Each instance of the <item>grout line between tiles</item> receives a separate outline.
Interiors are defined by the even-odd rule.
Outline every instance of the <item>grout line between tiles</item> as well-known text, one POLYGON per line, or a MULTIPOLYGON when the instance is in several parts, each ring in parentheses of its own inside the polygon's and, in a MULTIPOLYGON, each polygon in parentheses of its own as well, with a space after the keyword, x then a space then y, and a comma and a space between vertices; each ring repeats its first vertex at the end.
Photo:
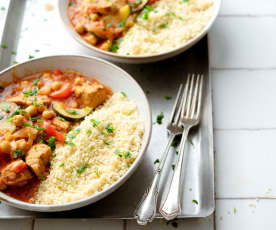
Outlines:
POLYGON ((276 197, 265 197, 259 196, 261 197, 216 197, 215 200, 276 200, 276 197))
POLYGON ((224 128, 226 129, 222 128, 214 128, 214 131, 218 132, 225 131, 233 132, 238 131, 271 131, 275 130, 276 132, 276 127, 273 127, 269 128, 224 128))
POLYGON ((256 68, 238 67, 210 67, 210 70, 215 71, 263 71, 276 70, 276 67, 272 67, 256 68))
POLYGON ((36 219, 34 218, 32 218, 32 221, 31 230, 35 230, 35 223, 36 219))
POLYGON ((127 226, 127 220, 124 219, 123 222, 123 230, 127 230, 128 229, 127 226))
POLYGON ((213 216, 213 229, 216 230, 216 209, 213 216))
POLYGON ((276 14, 219 14, 218 17, 227 18, 249 18, 247 17, 252 18, 259 18, 274 17, 272 18, 276 17, 276 14))

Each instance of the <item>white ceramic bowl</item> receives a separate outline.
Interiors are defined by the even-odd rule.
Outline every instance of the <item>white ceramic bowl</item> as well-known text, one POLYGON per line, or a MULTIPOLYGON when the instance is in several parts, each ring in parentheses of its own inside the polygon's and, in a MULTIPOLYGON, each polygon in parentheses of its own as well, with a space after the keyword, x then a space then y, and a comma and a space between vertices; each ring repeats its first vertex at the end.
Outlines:
POLYGON ((0 200, 12 206, 28 210, 45 212, 49 212, 69 210, 81 207, 95 202, 103 198, 114 191, 128 179, 136 169, 141 162, 150 139, 152 123, 151 118, 151 112, 148 101, 143 91, 136 81, 127 73, 118 67, 100 59, 92 57, 68 55, 62 55, 60 56, 52 56, 35 59, 13 66, 1 72, 0 73, 0 82, 12 81, 12 73, 19 77, 23 77, 29 74, 46 70, 59 69, 63 71, 74 70, 87 76, 90 76, 95 78, 104 84, 112 88, 114 92, 123 91, 127 94, 128 97, 136 102, 141 119, 144 121, 145 127, 141 150, 137 158, 128 170, 127 173, 116 182, 106 189, 98 193, 85 198, 81 200, 61 205, 39 205, 22 202, 8 196, 0 191, 0 200))
POLYGON ((185 51, 190 48, 204 37, 210 29, 219 13, 220 8, 221 4, 221 0, 214 0, 214 7, 213 14, 211 19, 203 30, 199 34, 189 41, 178 47, 169 51, 163 52, 158 54, 133 56, 135 55, 121 55, 99 49, 91 45, 87 42, 83 40, 80 36, 74 29, 68 17, 67 12, 67 8, 69 0, 59 0, 58 4, 60 16, 66 28, 70 35, 82 45, 86 47, 91 50, 92 54, 94 54, 105 59, 117 62, 134 64, 143 63, 147 63, 154 62, 166 59, 177 55, 185 51))

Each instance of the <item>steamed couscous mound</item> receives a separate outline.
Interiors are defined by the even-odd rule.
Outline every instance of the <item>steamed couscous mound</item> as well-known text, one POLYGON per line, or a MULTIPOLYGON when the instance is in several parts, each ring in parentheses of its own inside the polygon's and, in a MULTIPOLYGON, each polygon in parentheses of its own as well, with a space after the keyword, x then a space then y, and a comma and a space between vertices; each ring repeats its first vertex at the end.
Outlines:
POLYGON ((33 202, 39 204, 62 204, 79 200, 101 191, 111 185, 124 175, 139 153, 144 132, 144 126, 142 121, 140 120, 136 105, 134 102, 128 100, 125 94, 116 93, 102 106, 97 109, 69 133, 66 138, 67 145, 58 147, 55 151, 53 159, 51 161, 51 167, 49 176, 40 184, 38 191, 34 197, 33 202))

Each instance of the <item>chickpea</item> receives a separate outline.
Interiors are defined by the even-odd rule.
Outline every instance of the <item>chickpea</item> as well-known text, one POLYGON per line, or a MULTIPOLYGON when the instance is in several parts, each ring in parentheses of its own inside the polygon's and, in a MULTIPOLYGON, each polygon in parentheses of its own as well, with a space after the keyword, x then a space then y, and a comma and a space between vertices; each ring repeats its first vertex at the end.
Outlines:
POLYGON ((77 77, 74 82, 76 85, 81 85, 83 82, 83 78, 79 77, 77 77))
POLYGON ((51 74, 49 73, 43 73, 42 77, 45 78, 51 78, 51 74))
POLYGON ((21 139, 15 142, 16 149, 20 150, 24 151, 23 152, 28 150, 29 149, 29 145, 28 144, 24 139, 21 139))
POLYGON ((51 92, 51 87, 46 86, 42 87, 40 90, 39 88, 38 94, 41 95, 49 95, 51 92))
POLYGON ((74 101, 72 103, 71 101, 70 107, 75 108, 79 107, 78 106, 78 102, 74 101))
POLYGON ((51 111, 47 110, 42 113, 42 117, 46 119, 53 119, 51 118, 55 117, 55 113, 51 111))
POLYGON ((36 106, 38 111, 38 113, 42 113, 46 108, 47 107, 42 104, 40 104, 36 106))
POLYGON ((44 86, 44 82, 43 81, 39 81, 37 85, 39 89, 40 88, 44 86))
POLYGON ((55 81, 51 84, 51 88, 54 90, 59 90, 61 88, 62 84, 60 82, 56 81, 55 81))
POLYGON ((110 40, 106 40, 108 41, 103 42, 99 48, 103 50, 104 50, 108 51, 111 45, 111 41, 110 40))
POLYGON ((29 116, 33 116, 37 115, 38 111, 36 106, 32 105, 28 106, 25 110, 26 112, 29 116))
POLYGON ((75 29, 77 33, 82 34, 85 32, 85 27, 83 23, 78 23, 75 25, 75 29))
POLYGON ((2 141, 0 144, 0 151, 3 153, 9 153, 11 149, 10 143, 7 141, 2 141))
POLYGON ((13 119, 12 120, 14 125, 19 127, 23 125, 24 117, 21 115, 17 115, 13 116, 13 119))
POLYGON ((93 21, 97 21, 99 17, 98 14, 94 13, 90 14, 90 19, 93 21))
POLYGON ((84 37, 85 40, 92 45, 95 45, 97 43, 97 39, 96 36, 92 35, 94 34, 89 34, 89 35, 84 37))

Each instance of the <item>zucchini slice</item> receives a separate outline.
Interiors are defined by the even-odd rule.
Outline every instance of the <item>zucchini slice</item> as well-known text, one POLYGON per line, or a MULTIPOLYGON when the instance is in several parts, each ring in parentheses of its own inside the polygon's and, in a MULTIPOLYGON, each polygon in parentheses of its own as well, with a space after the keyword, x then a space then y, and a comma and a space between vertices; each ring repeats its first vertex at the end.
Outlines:
POLYGON ((86 116, 91 113, 93 109, 89 107, 86 107, 82 109, 66 108, 64 104, 59 102, 53 102, 52 107, 53 105, 53 110, 59 115, 63 117, 68 120, 75 121, 73 120, 78 120, 82 119, 86 116))

